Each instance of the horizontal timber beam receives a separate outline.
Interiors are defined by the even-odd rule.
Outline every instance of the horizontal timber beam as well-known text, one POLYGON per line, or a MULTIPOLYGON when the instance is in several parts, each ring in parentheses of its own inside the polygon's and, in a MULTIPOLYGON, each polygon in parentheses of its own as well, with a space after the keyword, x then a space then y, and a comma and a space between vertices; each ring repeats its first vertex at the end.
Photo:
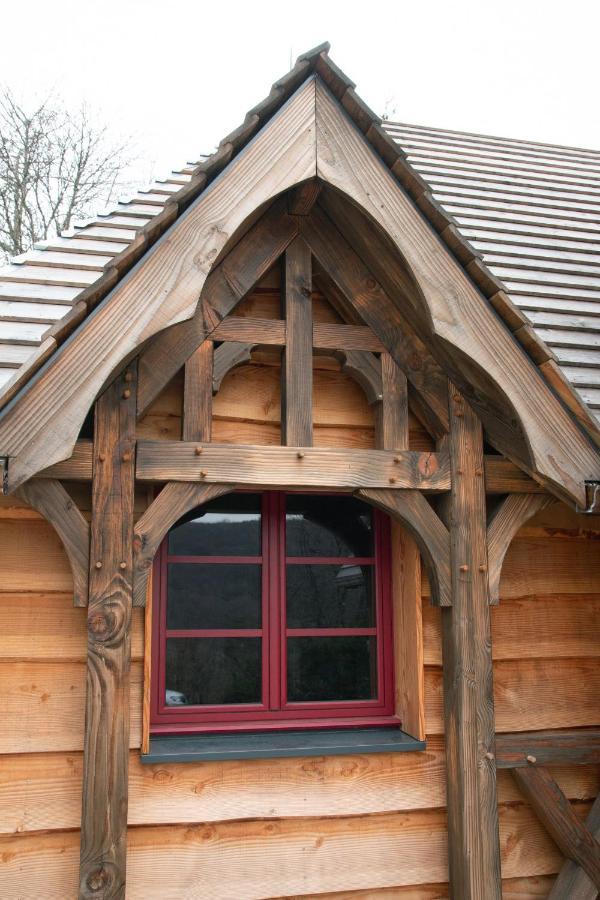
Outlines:
POLYGON ((282 487, 293 486, 355 489, 365 487, 383 487, 397 489, 418 489, 424 491, 444 491, 450 488, 449 460, 447 455, 427 452, 370 450, 331 449, 308 447, 240 446, 163 441, 139 441, 137 447, 136 477, 141 481, 178 481, 282 487))
MULTIPOLYGON (((485 456, 484 464, 486 491, 491 494, 501 494, 514 492, 523 493, 545 493, 544 488, 509 461, 495 455, 485 456)), ((77 442, 73 456, 68 459, 42 470, 36 478, 55 478, 67 481, 90 481, 92 476, 92 441, 82 440, 77 442)), ((254 448, 261 452, 270 450, 277 451, 279 447, 261 447, 254 448)), ((363 451, 339 450, 340 455, 356 452, 366 453, 375 451, 363 451)), ((180 442, 162 442, 158 445, 173 446, 180 442)), ((234 451, 238 445, 226 445, 228 449, 234 451)), ((348 487, 368 487, 359 484, 348 487)), ((311 453, 320 452, 313 447, 311 453)))
MULTIPOLYGON (((232 315, 225 318, 212 333, 212 339, 220 341, 248 342, 256 345, 268 345, 283 346, 286 342, 286 324, 284 320, 239 316, 232 315)), ((315 349, 351 350, 383 352, 385 348, 369 327, 331 323, 315 323, 312 328, 313 336, 312 344, 315 349)))
POLYGON ((496 734, 496 767, 510 769, 535 765, 551 766, 556 765, 575 765, 600 764, 600 729, 577 729, 573 730, 545 731, 528 733, 496 734))

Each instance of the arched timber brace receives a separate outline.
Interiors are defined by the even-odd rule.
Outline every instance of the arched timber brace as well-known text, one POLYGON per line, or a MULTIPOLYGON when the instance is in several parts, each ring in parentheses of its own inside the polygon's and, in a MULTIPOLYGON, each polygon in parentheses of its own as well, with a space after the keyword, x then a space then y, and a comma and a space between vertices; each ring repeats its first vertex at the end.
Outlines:
POLYGON ((96 402, 88 618, 88 643, 79 898, 96 898, 123 898, 125 890, 129 738, 130 720, 129 687, 133 569, 133 514, 134 502, 136 381, 135 366, 130 366, 105 391, 96 402))
POLYGON ((232 486, 218 485, 207 485, 194 483, 170 482, 162 490, 136 523, 134 531, 133 548, 133 606, 144 607, 149 576, 155 555, 162 540, 171 526, 187 512, 233 490, 232 486))
POLYGON ((73 577, 74 607, 87 607, 88 599, 89 553, 90 541, 90 527, 73 500, 59 481, 54 479, 28 481, 18 489, 17 494, 27 503, 43 515, 48 522, 54 527, 63 544, 69 560, 73 577))
POLYGON ((415 490, 394 491, 389 489, 363 489, 356 492, 358 496, 372 503, 399 521, 413 536, 426 562, 428 573, 431 581, 433 604, 440 606, 449 606, 451 602, 450 563, 450 533, 421 493, 415 490))
POLYGON ((450 384, 450 452, 452 475, 449 517, 452 606, 442 609, 442 640, 449 846, 449 862, 451 895, 462 900, 501 900, 500 854, 494 754, 494 711, 490 622, 488 595, 485 486, 483 463, 483 440, 481 424, 472 409, 450 384))
POLYGON ((488 575, 490 604, 495 605, 500 601, 500 584, 501 572, 505 556, 513 539, 521 527, 538 512, 555 502, 555 497, 542 494, 520 494, 516 493, 510 495, 504 500, 496 511, 487 529, 488 575))

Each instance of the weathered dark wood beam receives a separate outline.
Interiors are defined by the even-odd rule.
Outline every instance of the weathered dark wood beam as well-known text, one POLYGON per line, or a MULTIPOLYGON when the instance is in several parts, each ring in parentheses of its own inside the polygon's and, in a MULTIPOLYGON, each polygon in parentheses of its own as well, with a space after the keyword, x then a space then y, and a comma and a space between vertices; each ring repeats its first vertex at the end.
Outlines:
MULTIPOLYGON (((547 769, 534 765, 527 768, 516 768, 512 770, 513 777, 535 811, 540 820, 563 854, 583 869, 598 891, 600 887, 600 845, 586 825, 579 819, 570 803, 547 769)), ((561 896, 571 898, 571 894, 561 896)))
POLYGON ((320 193, 322 187, 321 182, 316 179, 311 179, 293 188, 290 192, 288 198, 288 210, 291 215, 306 216, 310 213, 320 193))
POLYGON ((100 397, 96 403, 88 616, 88 646, 83 778, 79 897, 88 900, 99 897, 108 900, 125 897, 129 734, 130 721, 129 698, 132 593, 134 480, 135 464, 136 384, 134 367, 128 367, 100 397))
POLYGON ((133 544, 133 606, 140 607, 145 605, 148 581, 155 555, 163 538, 171 526, 187 512, 232 490, 231 486, 197 484, 181 482, 169 482, 161 491, 135 524, 133 544))
POLYGON ((47 521, 54 527, 66 551, 70 563, 73 579, 74 607, 87 607, 88 599, 89 558, 90 530, 89 525, 61 483, 54 479, 32 479, 17 489, 16 494, 32 507, 42 514, 47 521))
POLYGON ((213 357, 213 382, 212 384, 213 394, 217 393, 221 386, 223 380, 229 371, 238 366, 250 361, 252 349, 255 345, 251 343, 231 342, 226 342, 215 349, 213 357))
MULTIPOLYGON (((281 320, 231 315, 226 317, 212 333, 212 339, 222 341, 248 342, 257 345, 266 345, 283 346, 286 342, 286 322, 281 320)), ((330 323, 315 323, 312 327, 312 346, 317 349, 350 350, 381 352, 385 349, 369 327, 363 326, 330 323)))
POLYGON ((417 543, 425 561, 432 588, 433 604, 437 606, 449 606, 451 601, 450 552, 450 536, 448 530, 422 494, 416 490, 393 491, 389 487, 384 489, 362 489, 357 491, 357 496, 368 501, 399 521, 409 532, 417 543))
POLYGON ((392 489, 415 489, 436 492, 450 489, 449 456, 430 452, 321 448, 302 446, 292 447, 210 444, 170 441, 138 441, 136 476, 140 481, 151 482, 178 481, 225 484, 248 484, 256 486, 295 486, 357 489, 363 487, 388 487, 392 489))
POLYGON ((309 217, 301 220, 301 232, 320 264, 348 300, 362 320, 373 332, 407 376, 416 393, 423 399, 423 411, 428 414, 428 426, 436 438, 448 431, 446 377, 409 324, 401 314, 396 304, 392 302, 372 273, 317 204, 309 217))
POLYGON ((313 324, 312 319, 312 266, 310 249, 301 237, 297 237, 285 251, 284 304, 286 324, 286 342, 282 364, 281 424, 282 442, 289 446, 311 446, 313 438, 312 407, 313 380, 312 343, 313 324))
POLYGON ((512 494, 507 497, 496 511, 487 529, 489 598, 492 605, 498 604, 500 599, 500 583, 502 567, 506 554, 513 539, 521 527, 538 512, 556 501, 552 495, 538 494, 512 494))
POLYGON ((182 438, 186 441, 210 441, 212 426, 213 366, 213 340, 207 340, 196 349, 185 363, 183 406, 182 438))
MULTIPOLYGON (((546 493, 545 489, 511 462, 495 455, 485 456, 484 465, 486 491, 491 494, 502 494, 514 492, 523 493, 546 493)), ((92 476, 92 445, 90 441, 84 440, 77 442, 73 456, 40 472, 37 478, 55 478, 67 481, 90 481, 92 476)))
POLYGON ((528 767, 534 764, 545 766, 560 765, 569 765, 600 764, 600 729, 577 729, 573 730, 546 731, 526 733, 496 734, 496 764, 498 768, 507 768, 528 767))
POLYGON ((388 353, 384 352, 381 357, 382 388, 380 401, 376 409, 376 440, 377 446, 383 449, 392 449, 407 450, 409 446, 409 412, 407 382, 406 376, 388 353))
POLYGON ((148 347, 141 353, 139 363, 138 415, 142 414, 158 394, 196 349, 267 272, 298 234, 297 218, 287 213, 285 197, 273 204, 260 220, 248 231, 206 279, 196 311, 192 319, 181 323, 157 335, 148 347))
MULTIPOLYGON (((576 863, 568 858, 563 865, 549 895, 547 900, 564 900, 568 898, 572 900, 597 900, 598 894, 597 887, 582 868, 576 863)), ((600 841, 600 795, 598 795, 586 820, 585 825, 587 829, 594 837, 596 841, 600 841)))
POLYGON ((490 620, 488 599, 485 486, 483 466, 483 434, 478 418, 458 392, 449 385, 450 435, 449 443, 452 478, 450 502, 450 522, 452 606, 442 610, 443 685, 446 750, 449 862, 451 895, 462 900, 501 900, 500 854, 494 756, 494 712, 490 620))

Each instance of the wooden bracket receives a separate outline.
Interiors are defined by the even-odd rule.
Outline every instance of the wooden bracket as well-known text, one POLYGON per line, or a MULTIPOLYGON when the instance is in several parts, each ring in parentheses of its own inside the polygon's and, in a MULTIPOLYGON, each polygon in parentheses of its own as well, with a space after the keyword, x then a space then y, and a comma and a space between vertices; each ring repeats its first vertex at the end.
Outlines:
POLYGON ((37 511, 53 526, 62 542, 69 560, 73 577, 74 607, 86 607, 88 602, 88 588, 90 537, 90 527, 73 500, 59 481, 55 479, 36 479, 26 482, 17 489, 16 494, 37 511))
POLYGON ((524 494, 516 493, 508 496, 500 505, 487 528, 488 575, 489 593, 489 601, 491 605, 498 605, 500 598, 500 584, 501 572, 505 556, 514 537, 518 531, 530 518, 543 509, 555 502, 555 497, 545 494, 524 494))
POLYGON ((154 557, 163 538, 171 526, 188 511, 233 490, 233 485, 210 485, 179 482, 170 482, 165 486, 152 503, 135 524, 133 543, 133 606, 140 607, 145 606, 148 581, 154 557))

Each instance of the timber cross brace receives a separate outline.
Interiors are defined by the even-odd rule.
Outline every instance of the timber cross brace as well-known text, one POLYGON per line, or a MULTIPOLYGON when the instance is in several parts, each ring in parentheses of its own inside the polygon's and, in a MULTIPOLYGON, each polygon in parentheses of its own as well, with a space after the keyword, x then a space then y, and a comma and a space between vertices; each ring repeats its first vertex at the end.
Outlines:
MULTIPOLYGON (((237 488, 323 490, 352 493, 386 512, 415 538, 427 570, 434 604, 441 607, 450 879, 455 900, 499 900, 501 891, 496 778, 504 737, 496 741, 489 604, 498 602, 502 563, 517 529, 558 497, 581 501, 584 482, 598 475, 598 455, 410 201, 393 176, 319 79, 310 77, 231 166, 224 178, 190 207, 82 327, 0 422, 0 451, 9 456, 5 482, 53 524, 66 549, 73 572, 75 604, 87 607, 88 646, 79 897, 121 898, 125 895, 130 704, 129 687, 132 608, 145 605, 152 562, 169 527, 191 510, 237 488), (281 355, 281 445, 214 442, 212 403, 231 371, 268 347, 281 355), (367 394, 374 413, 376 448, 348 448, 315 440, 313 358, 333 357, 367 394), (179 371, 183 370, 182 427, 175 440, 147 440, 139 423, 179 371), (240 304, 275 266, 282 273, 281 308, 278 318, 243 314, 240 304), (69 494, 69 481, 91 484, 91 526, 69 494), (318 287, 336 312, 335 322, 313 319, 313 288, 318 287), (410 423, 412 414, 426 433, 431 449, 411 448, 410 423), (96 402, 93 440, 75 438, 92 402, 96 402), (136 509, 136 488, 156 492, 145 510, 136 509), (222 229, 214 226, 223 206, 231 212, 222 229), (48 429, 46 455, 40 449, 39 430, 48 429), (48 410, 40 408, 41 397, 53 398, 48 410), (499 453, 484 453, 484 439, 499 453)), ((594 822, 578 829, 544 771, 516 768, 522 789, 547 798, 538 804, 569 858, 597 883, 597 845, 594 822)))

